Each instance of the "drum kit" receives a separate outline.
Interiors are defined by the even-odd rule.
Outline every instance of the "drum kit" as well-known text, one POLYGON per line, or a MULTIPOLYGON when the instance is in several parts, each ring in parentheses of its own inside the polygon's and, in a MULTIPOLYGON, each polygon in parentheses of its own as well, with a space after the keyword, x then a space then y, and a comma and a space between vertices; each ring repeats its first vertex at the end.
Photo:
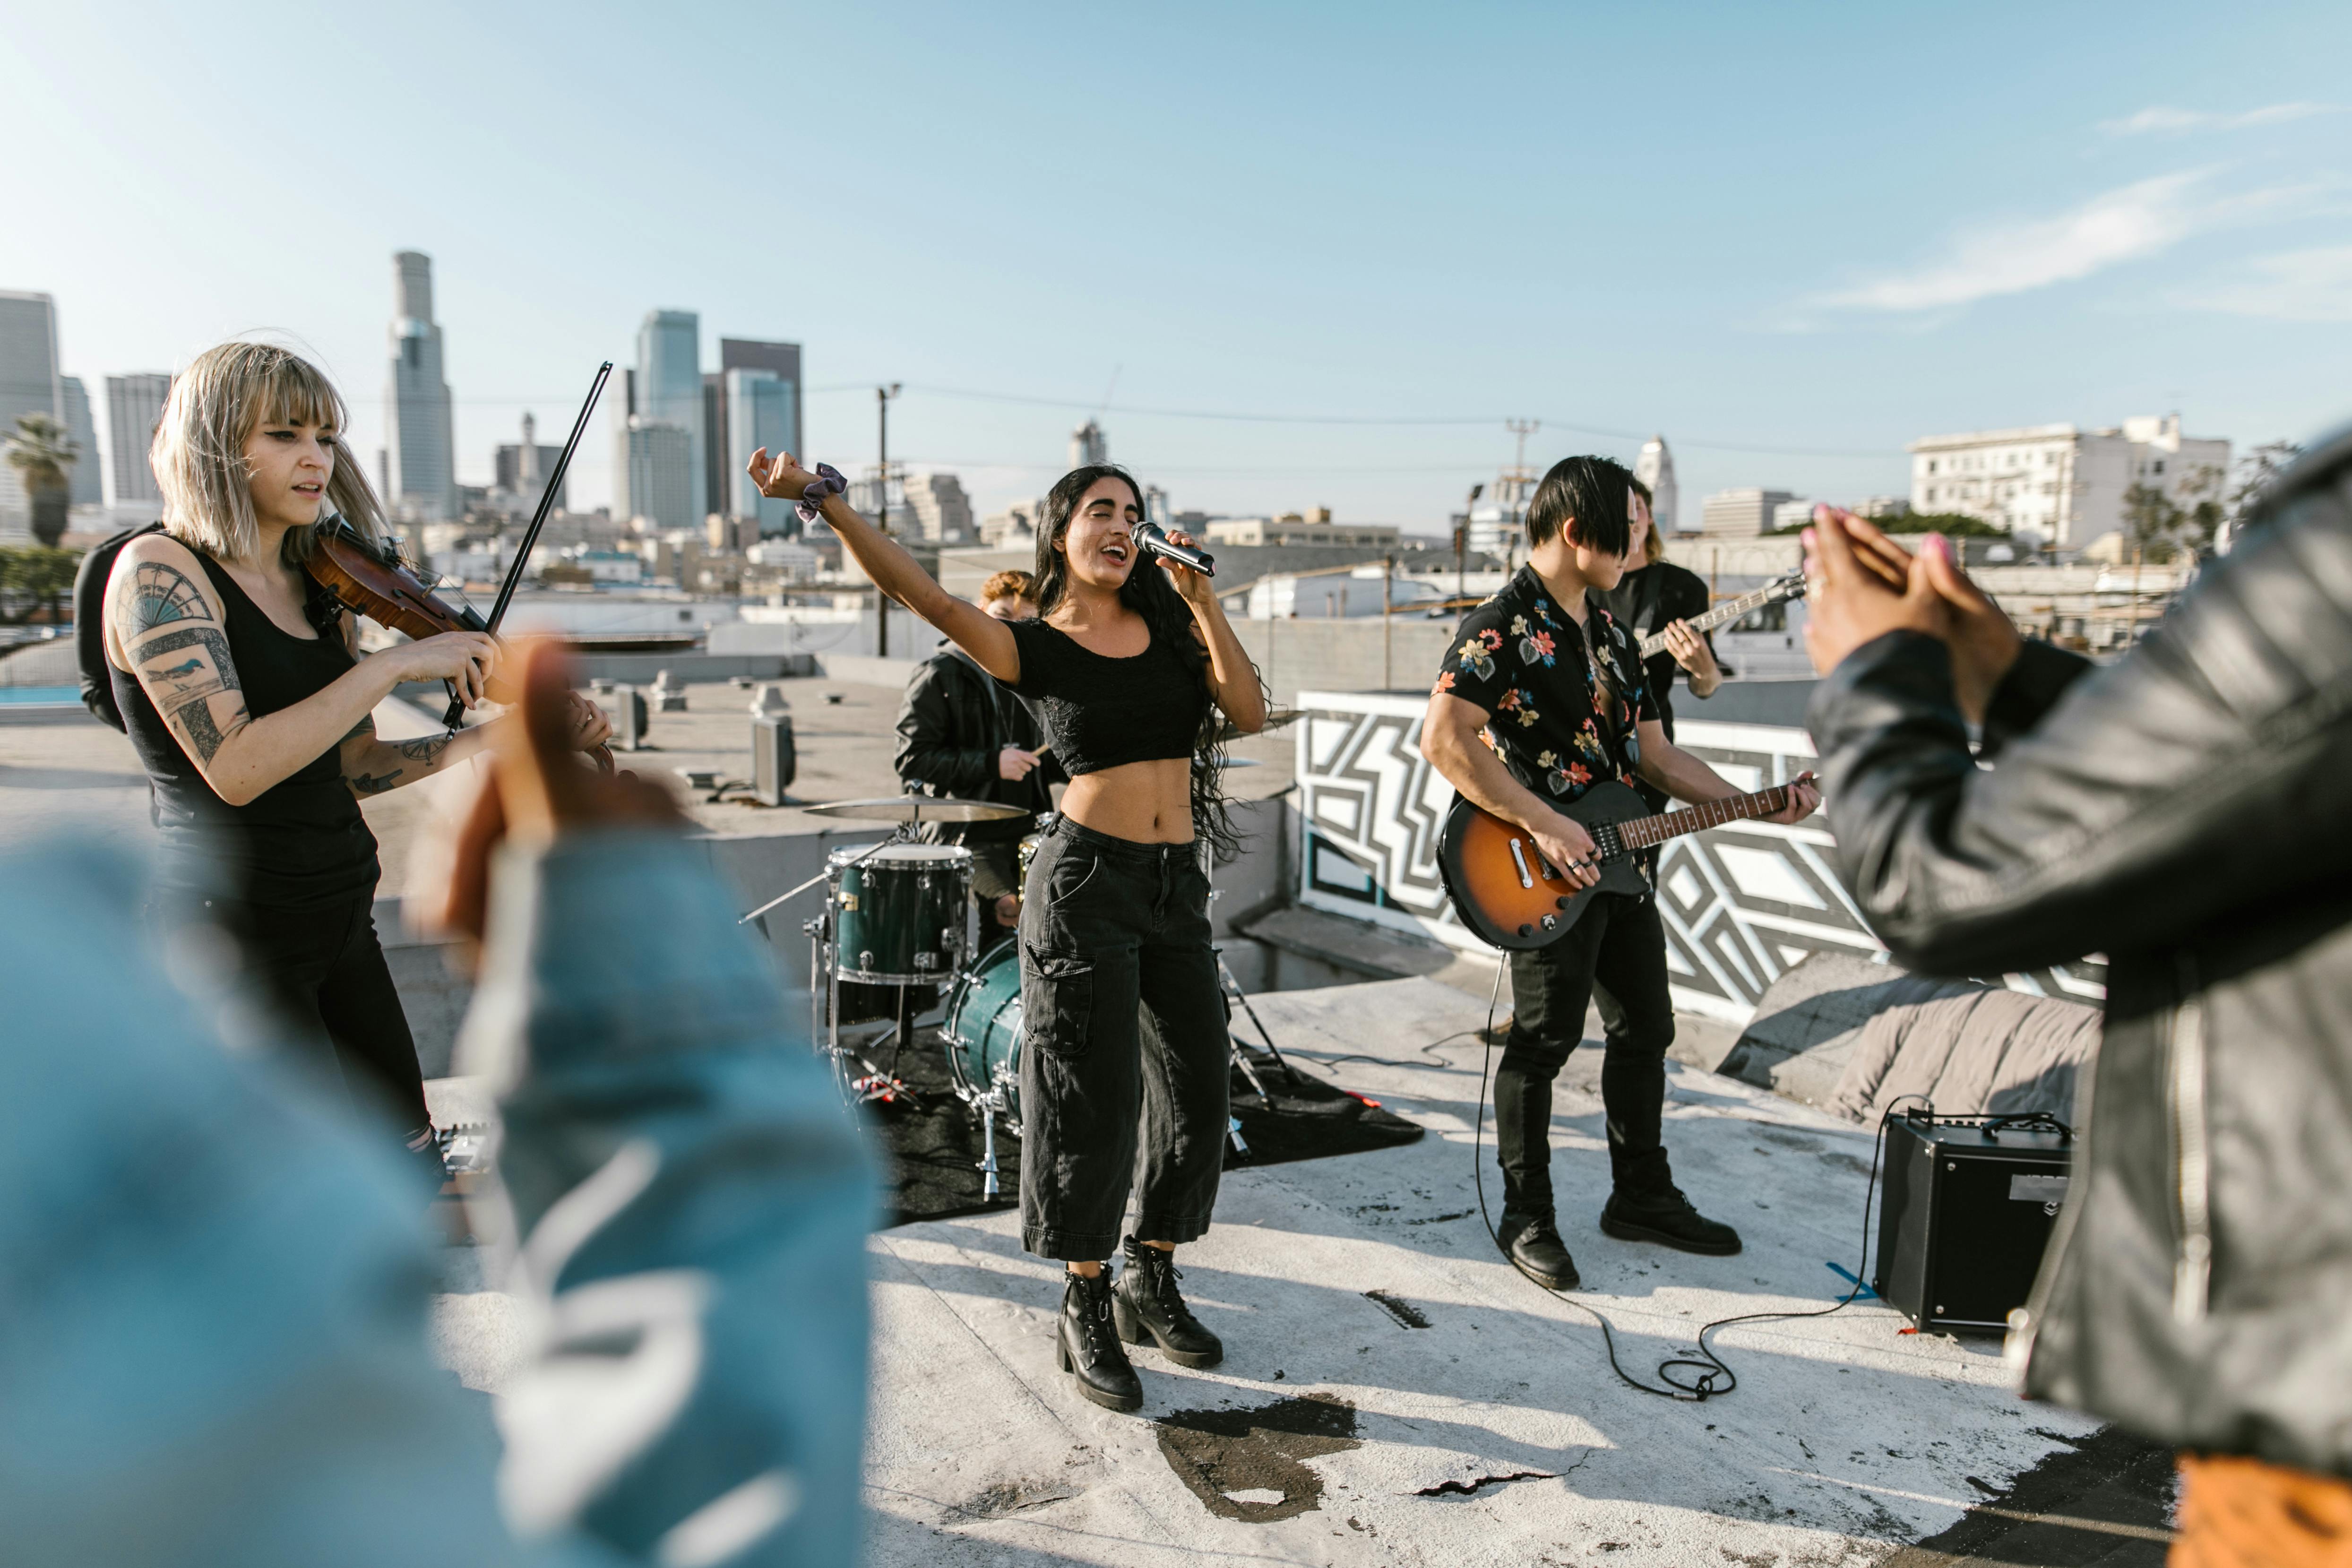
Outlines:
MULTIPOLYGON (((996 802, 909 795, 811 805, 812 816, 895 824, 896 832, 879 843, 835 848, 823 873, 742 918, 748 923, 823 880, 824 909, 802 926, 812 945, 813 1029, 845 1100, 895 1102, 908 1091, 895 1073, 899 1055, 915 1036, 915 1019, 946 996, 940 1039, 955 1093, 982 1124, 983 1198, 1000 1195, 994 1137, 999 1118, 1016 1137, 1021 1131, 1020 1071, 1024 1022, 1018 941, 977 950, 971 895, 972 854, 961 846, 920 842, 916 836, 924 824, 1001 821, 1024 813, 996 802), (890 1030, 863 1046, 844 1045, 842 1028, 890 1017, 890 1030), (877 1067, 863 1054, 892 1040, 888 1067, 877 1067)), ((1227 995, 1246 1010, 1274 1063, 1290 1070, 1219 953, 1218 970, 1227 995)), ((1019 873, 1023 882, 1053 818, 1049 812, 1018 847, 1019 873)), ((1263 1097, 1266 1088, 1237 1041, 1230 1041, 1233 1058, 1263 1097)), ((1247 1154, 1236 1119, 1228 1130, 1239 1153, 1247 1154)))

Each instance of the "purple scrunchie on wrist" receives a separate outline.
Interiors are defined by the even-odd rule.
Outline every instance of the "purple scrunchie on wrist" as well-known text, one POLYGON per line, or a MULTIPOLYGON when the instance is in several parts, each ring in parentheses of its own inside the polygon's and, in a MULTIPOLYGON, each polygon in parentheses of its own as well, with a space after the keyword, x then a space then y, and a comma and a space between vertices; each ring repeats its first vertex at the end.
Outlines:
POLYGON ((820 521, 822 501, 828 496, 843 494, 845 490, 847 481, 842 474, 829 464, 819 463, 814 469, 816 477, 804 490, 803 496, 796 504, 797 516, 805 524, 820 521))

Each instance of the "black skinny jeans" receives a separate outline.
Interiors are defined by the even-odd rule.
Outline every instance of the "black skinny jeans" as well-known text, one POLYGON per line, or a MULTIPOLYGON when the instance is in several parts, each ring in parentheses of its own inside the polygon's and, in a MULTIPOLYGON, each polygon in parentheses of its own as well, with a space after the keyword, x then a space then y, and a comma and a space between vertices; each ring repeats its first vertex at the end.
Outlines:
POLYGON ((1606 1037, 1601 1088, 1614 1187, 1631 1198, 1656 1194, 1672 1183, 1661 1134, 1665 1052, 1675 1034, 1656 898, 1604 894, 1594 899, 1578 922, 1549 946, 1510 955, 1515 1015, 1495 1084, 1498 1161, 1504 1174, 1506 1212, 1516 1216, 1549 1216, 1554 1212, 1548 1139, 1554 1079, 1581 1038, 1588 1002, 1598 1002, 1606 1037))
POLYGON ((271 1009, 290 1049, 331 1083, 340 1083, 355 1113, 371 1118, 388 1117, 404 1135, 429 1127, 421 1071, 409 1026, 373 925, 372 890, 330 908, 296 911, 209 901, 203 911, 237 940, 259 1000, 271 1009))
POLYGON ((1208 885, 1197 844, 1148 845, 1115 838, 1063 819, 1045 836, 1029 874, 1020 928, 1024 1039, 1020 1069, 1023 1120, 1021 1200, 1024 1249, 1044 1258, 1087 1261, 1113 1257, 1131 1187, 1139 1193, 1135 1237, 1183 1244, 1206 1232, 1218 1189, 1228 1125, 1229 1034, 1210 935, 1208 885))

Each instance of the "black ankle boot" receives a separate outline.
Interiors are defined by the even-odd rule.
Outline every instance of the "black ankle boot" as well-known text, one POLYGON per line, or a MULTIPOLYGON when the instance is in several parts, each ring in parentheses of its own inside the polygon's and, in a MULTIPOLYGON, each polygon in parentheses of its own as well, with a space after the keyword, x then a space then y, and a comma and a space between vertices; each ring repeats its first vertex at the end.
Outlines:
POLYGON ((1717 1256, 1735 1255, 1742 1250, 1742 1241, 1733 1227, 1701 1215, 1679 1189, 1669 1184, 1659 1190, 1635 1197, 1615 1190, 1602 1210, 1600 1224, 1603 1233, 1620 1239, 1655 1242, 1692 1253, 1717 1256))
POLYGON ((1130 1236, 1124 1243, 1125 1266, 1113 1289, 1113 1310, 1118 1336, 1129 1344, 1143 1344, 1147 1334, 1166 1359, 1185 1367, 1202 1368, 1217 1365, 1222 1358, 1222 1342, 1198 1321, 1181 1299, 1176 1281, 1179 1277, 1170 1251, 1139 1243, 1130 1236))
POLYGON ((1143 1390, 1113 1324, 1111 1280, 1102 1272, 1090 1277, 1069 1272, 1056 1331, 1059 1368, 1072 1373, 1077 1389, 1086 1399, 1108 1408, 1129 1413, 1141 1408, 1143 1390))
POLYGON ((1502 1249, 1519 1269, 1546 1289, 1561 1291, 1577 1289, 1581 1281, 1572 1258, 1560 1237, 1554 1219, 1549 1215, 1524 1215, 1506 1212, 1496 1236, 1502 1249))

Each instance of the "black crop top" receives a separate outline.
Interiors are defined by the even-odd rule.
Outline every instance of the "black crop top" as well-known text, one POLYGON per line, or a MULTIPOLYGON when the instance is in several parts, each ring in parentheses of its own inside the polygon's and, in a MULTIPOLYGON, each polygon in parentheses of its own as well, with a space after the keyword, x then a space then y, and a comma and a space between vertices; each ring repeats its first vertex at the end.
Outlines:
POLYGON ((1207 700, 1201 680, 1182 652, 1155 635, 1144 652, 1125 658, 1094 653, 1059 629, 1039 619, 1008 623, 1020 657, 1021 675, 1012 689, 1038 707, 1054 756, 1072 777, 1139 761, 1193 757, 1207 700))

